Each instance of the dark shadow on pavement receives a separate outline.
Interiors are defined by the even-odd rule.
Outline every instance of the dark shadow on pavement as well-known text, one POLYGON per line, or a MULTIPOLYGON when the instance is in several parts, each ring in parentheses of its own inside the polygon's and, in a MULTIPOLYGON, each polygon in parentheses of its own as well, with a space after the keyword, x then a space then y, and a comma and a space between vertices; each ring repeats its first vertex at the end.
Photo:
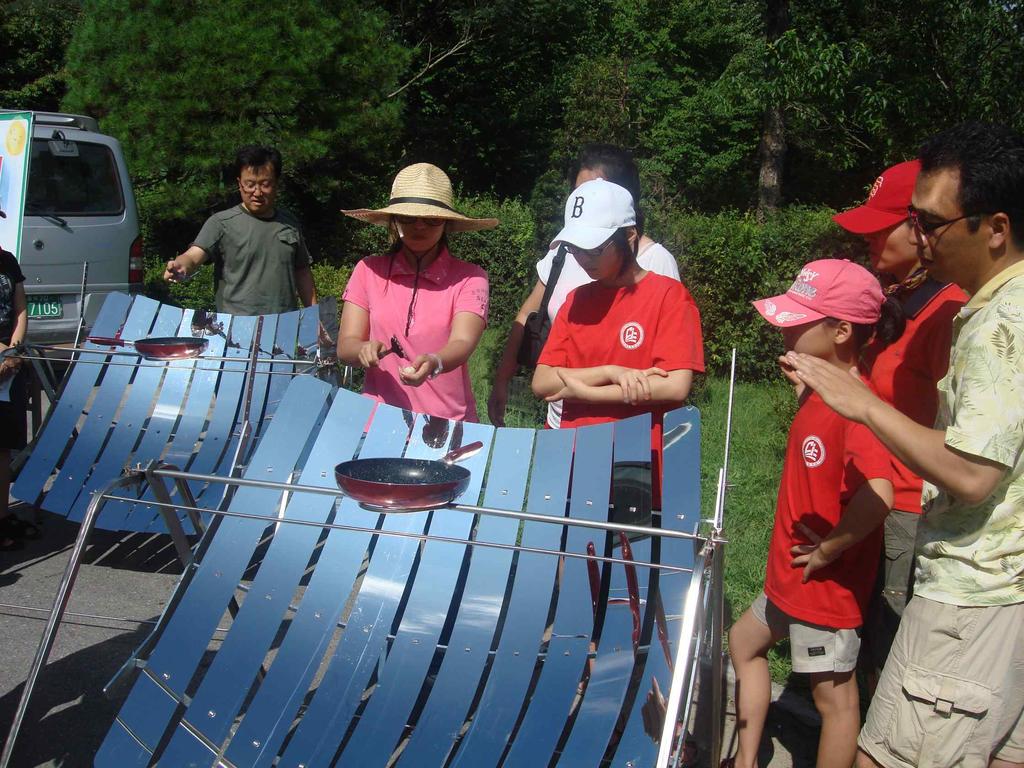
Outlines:
MULTIPOLYGON (((114 698, 108 699, 101 690, 149 633, 149 626, 137 630, 124 633, 49 663, 41 672, 17 741, 11 765, 26 768, 46 765, 76 768, 90 766, 130 687, 122 685, 115 689, 114 698)), ((3 729, 0 739, 6 740, 8 727, 14 718, 25 685, 20 684, 0 700, 0 719, 3 729)))

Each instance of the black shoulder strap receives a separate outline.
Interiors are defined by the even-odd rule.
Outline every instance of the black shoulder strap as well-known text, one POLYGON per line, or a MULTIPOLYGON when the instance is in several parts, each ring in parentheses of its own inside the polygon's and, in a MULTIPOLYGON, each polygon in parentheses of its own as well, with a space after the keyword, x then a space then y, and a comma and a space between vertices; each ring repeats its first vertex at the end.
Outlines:
POLYGON ((563 267, 566 256, 566 246, 563 242, 559 247, 553 261, 552 268, 549 274, 539 311, 542 317, 547 317, 547 309, 555 286, 558 280, 563 267))
POLYGON ((920 285, 917 289, 909 292, 899 298, 905 314, 908 318, 913 318, 930 302, 933 297, 946 287, 947 285, 932 278, 928 278, 925 282, 920 285))

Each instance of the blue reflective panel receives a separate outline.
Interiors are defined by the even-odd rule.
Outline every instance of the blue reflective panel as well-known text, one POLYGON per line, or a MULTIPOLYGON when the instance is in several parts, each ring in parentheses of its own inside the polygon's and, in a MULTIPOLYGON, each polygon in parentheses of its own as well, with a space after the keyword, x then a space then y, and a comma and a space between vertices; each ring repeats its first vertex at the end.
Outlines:
MULTIPOLYGON (((127 464, 146 424, 155 397, 167 364, 146 361, 140 358, 141 366, 133 371, 134 375, 125 395, 125 400, 119 411, 100 456, 96 459, 92 472, 79 493, 69 518, 77 520, 81 519, 94 491, 118 477, 127 464)), ((182 317, 181 310, 171 306, 161 306, 153 325, 146 335, 157 337, 173 336, 177 331, 182 317)), ((107 502, 96 523, 99 528, 122 531, 131 502, 107 502)))
MULTIPOLYGON (((284 753, 281 765, 295 767, 300 764, 311 766, 325 764, 333 755, 360 702, 367 685, 381 658, 420 544, 416 539, 383 535, 378 540, 341 640, 324 677, 284 753)), ((422 420, 414 424, 406 456, 414 458, 436 458, 443 455, 452 436, 436 429, 448 423, 435 420, 433 435, 444 437, 443 442, 432 440, 438 447, 429 447, 423 441, 422 420)), ((381 530, 422 533, 429 519, 428 512, 387 514, 381 530)))
MULTIPOLYGON (((226 338, 219 334, 207 336, 208 345, 204 355, 195 361, 186 399, 180 410, 180 417, 176 424, 170 424, 174 431, 165 452, 162 456, 162 461, 182 470, 188 470, 194 455, 198 454, 201 439, 215 439, 215 430, 206 430, 207 418, 214 400, 222 363, 208 358, 225 356, 226 338)), ((155 507, 138 505, 129 522, 136 521, 130 526, 134 530, 138 529, 161 532, 167 531, 162 516, 155 507)), ((219 314, 215 320, 225 328, 225 334, 230 331, 231 315, 219 314)), ((186 533, 192 533, 192 526, 188 516, 182 513, 180 517, 186 533)), ((143 502, 154 500, 153 491, 147 487, 143 496, 143 502)), ((173 499, 178 494, 175 485, 169 483, 169 490, 173 499)), ((224 400, 228 399, 227 391, 230 387, 225 387, 224 400)), ((168 419, 173 418, 173 413, 168 412, 168 419)))
POLYGON ((97 768, 144 768, 149 765, 151 753, 139 744, 119 723, 115 722, 94 757, 93 765, 97 768))
MULTIPOLYGON (((654 764, 657 754, 657 745, 644 731, 641 706, 652 686, 651 678, 657 679, 661 692, 667 699, 670 689, 672 664, 668 661, 675 658, 679 644, 684 597, 691 581, 691 574, 678 573, 660 573, 658 594, 647 608, 655 612, 655 624, 645 668, 640 676, 641 686, 622 737, 614 753, 613 765, 624 765, 629 761, 638 766, 654 764)), ((700 414, 694 407, 687 407, 672 411, 664 416, 664 472, 662 524, 667 529, 691 532, 700 514, 700 414)), ((667 539, 661 542, 661 563, 683 567, 692 567, 694 560, 693 542, 685 540, 667 539)))
MULTIPOLYGON (((98 754, 107 753, 107 741, 111 743, 113 752, 118 750, 123 741, 123 731, 129 729, 150 753, 155 750, 170 719, 179 703, 177 699, 172 697, 151 678, 148 670, 144 669, 139 675, 123 704, 119 718, 123 720, 124 713, 131 712, 136 714, 130 721, 117 722, 108 734, 98 754)), ((112 768, 121 768, 121 764, 115 762, 101 763, 97 757, 96 766, 108 766, 112 768)))
MULTIPOLYGON (((103 367, 95 363, 105 359, 106 355, 86 353, 80 356, 80 363, 73 366, 59 400, 51 406, 43 429, 25 463, 12 486, 11 492, 17 498, 34 505, 72 436, 103 367)), ((123 323, 131 304, 131 298, 121 293, 110 293, 104 300, 92 329, 97 336, 113 336, 123 323)), ((96 347, 91 344, 83 344, 87 347, 96 347)), ((48 509, 44 501, 43 508, 48 509)))
MULTIPOLYGON (((573 558, 563 563, 552 636, 547 650, 548 654, 522 724, 514 739, 508 758, 511 765, 545 765, 552 755, 587 665, 594 622, 590 582, 587 562, 573 558)), ((611 477, 613 425, 609 423, 577 429, 569 516, 577 519, 606 520, 611 477)), ((602 534, 574 527, 567 534, 566 552, 586 553, 588 542, 593 541, 599 550, 602 534)))
MULTIPOLYGON (((183 359, 167 365, 157 402, 153 407, 141 441, 132 456, 132 461, 144 466, 153 460, 158 460, 163 454, 171 438, 174 427, 183 412, 183 400, 196 367, 196 359, 183 359)), ((142 531, 147 530, 154 520, 154 508, 136 504, 131 506, 122 525, 125 530, 142 531)), ((184 310, 176 336, 192 336, 191 326, 194 310, 184 310)), ((147 487, 145 496, 152 498, 151 493, 147 487)))
MULTIPOLYGON (((270 366, 270 370, 277 375, 268 376, 267 394, 262 415, 253 417, 255 434, 258 436, 268 429, 282 397, 296 369, 291 363, 278 363, 270 366)), ((288 359, 294 356, 295 340, 298 329, 299 311, 293 311, 279 316, 273 346, 273 357, 279 359, 288 359)))
MULTIPOLYGON (((378 673, 377 685, 340 760, 356 765, 384 764, 398 742, 425 680, 446 619, 466 552, 466 545, 428 540, 424 545, 410 596, 393 643, 378 673)), ((471 471, 470 484, 459 502, 474 504, 478 502, 494 428, 478 424, 455 424, 456 430, 462 427, 462 445, 481 440, 485 449, 460 463, 471 471)), ((434 512, 429 531, 432 535, 467 540, 474 520, 473 514, 450 511, 434 512)), ((496 472, 490 476, 491 483, 508 468, 492 463, 496 472)), ((478 645, 477 651, 485 658, 489 643, 489 637, 478 645)), ((456 651, 463 655, 473 652, 473 648, 464 645, 456 651)), ((468 688, 472 681, 462 680, 471 696, 475 686, 468 688)), ((496 456, 493 461, 505 463, 509 458, 496 456)), ((492 501, 501 498, 500 492, 489 496, 492 501)), ((432 428, 428 417, 424 429, 432 428)))
POLYGON ((164 750, 158 765, 187 768, 213 766, 217 764, 215 760, 217 753, 208 747, 193 734, 179 728, 172 743, 164 750))
MULTIPOLYGON (((292 355, 289 349, 290 355, 300 359, 306 357, 311 350, 319 344, 319 304, 299 310, 300 316, 297 343, 297 347, 292 355)), ((324 349, 325 353, 333 350, 324 349)))
MULTIPOLYGON (((471 550, 471 561, 454 628, 448 641, 449 651, 445 655, 426 703, 403 755, 400 764, 442 765, 466 717, 484 670, 500 614, 513 555, 511 550, 479 548, 471 550)), ((522 510, 533 447, 534 431, 524 429, 502 429, 497 430, 483 502, 484 506, 509 510, 522 510)), ((514 546, 519 528, 519 520, 482 515, 475 536, 477 540, 514 546)), ((402 725, 396 719, 391 725, 402 725)))
MULTIPOLYGON (((248 706, 241 723, 225 754, 233 764, 241 766, 268 766, 274 760, 323 658, 362 565, 371 537, 369 533, 332 530, 328 535, 316 567, 311 576, 290 626, 268 672, 248 706)), ((359 454, 365 458, 400 455, 404 449, 410 428, 403 411, 384 405, 379 405, 359 454)), ((373 529, 382 521, 381 515, 363 510, 353 499, 345 498, 339 504, 336 522, 373 529)), ((347 390, 335 390, 335 407, 361 410, 369 400, 347 390)))
MULTIPOLYGON (((259 339, 259 356, 253 381, 252 394, 248 415, 254 438, 261 435, 262 423, 268 390, 272 378, 269 374, 271 366, 269 360, 274 345, 279 315, 264 315, 261 333, 259 339)), ((231 457, 234 453, 243 419, 241 412, 235 424, 234 435, 226 453, 216 471, 217 474, 232 472, 231 457)), ((245 453, 240 457, 243 464, 256 446, 256 439, 251 439, 245 453)))
MULTIPOLYGON (((201 562, 148 662, 149 671, 179 697, 186 690, 248 563, 265 527, 262 521, 226 517, 209 540, 201 562)), ((309 377, 297 380, 281 410, 282 419, 259 445, 245 473, 244 477, 281 482, 287 480, 304 448, 305 440, 318 420, 330 388, 309 377)), ((278 509, 281 493, 271 489, 239 488, 230 505, 231 510, 272 514, 278 509)), ((125 705, 120 717, 132 731, 151 719, 151 714, 125 705)))
MULTIPOLYGON (((121 400, 136 369, 130 366, 109 366, 105 369, 103 379, 89 409, 88 414, 52 488, 46 497, 45 508, 58 514, 68 514, 79 491, 89 476, 94 461, 106 439, 121 400)), ((136 297, 122 331, 122 337, 131 340, 145 337, 149 332, 159 304, 144 297, 136 297)), ((118 357, 119 362, 131 362, 133 358, 118 357)))
MULTIPOLYGON (((321 532, 320 528, 282 524, 278 528, 250 587, 250 591, 184 716, 190 726, 218 745, 224 740, 243 701, 248 692, 283 621, 288 621, 288 607, 312 554, 321 532)), ((373 404, 367 397, 354 402, 339 398, 334 401, 298 480, 299 485, 335 488, 334 465, 354 455, 373 404)), ((335 497, 298 493, 288 502, 285 517, 324 523, 328 520, 335 497)), ((192 738, 186 727, 180 725, 171 744, 182 738, 187 744, 192 738)))
MULTIPOLYGON (((483 694, 467 733, 456 751, 454 765, 469 768, 496 765, 510 737, 524 702, 544 638, 548 614, 556 579, 558 560, 552 556, 522 552, 517 555, 515 575, 502 632, 483 694)), ((558 518, 565 516, 575 430, 538 430, 526 511, 558 518)), ((559 550, 563 529, 559 526, 528 521, 522 528, 521 546, 559 550)))
MULTIPOLYGON (((634 631, 639 634, 644 621, 647 603, 639 604, 640 597, 646 597, 653 570, 646 568, 632 568, 636 586, 646 585, 642 592, 638 589, 634 597, 640 615, 633 619, 626 568, 621 565, 604 564, 601 571, 610 571, 610 590, 599 640, 580 708, 558 764, 588 766, 599 765, 623 705, 634 664, 634 631)), ((650 525, 650 498, 651 422, 649 413, 614 423, 614 460, 611 516, 614 520, 637 525, 650 525)), ((651 550, 650 537, 634 538, 629 544, 634 559, 649 561, 651 550)), ((623 548, 619 536, 612 536, 611 554, 623 558, 623 548)))
MULTIPOLYGON (((226 454, 229 461, 234 452, 236 421, 242 400, 249 355, 249 350, 256 323, 256 317, 252 316, 231 317, 231 324, 224 324, 229 338, 224 357, 233 358, 223 363, 217 386, 214 410, 209 419, 205 436, 199 450, 187 470, 197 474, 213 474, 226 454)), ((198 504, 202 506, 216 507, 223 495, 223 487, 218 486, 211 491, 212 499, 204 500, 205 485, 190 481, 189 486, 198 504)))

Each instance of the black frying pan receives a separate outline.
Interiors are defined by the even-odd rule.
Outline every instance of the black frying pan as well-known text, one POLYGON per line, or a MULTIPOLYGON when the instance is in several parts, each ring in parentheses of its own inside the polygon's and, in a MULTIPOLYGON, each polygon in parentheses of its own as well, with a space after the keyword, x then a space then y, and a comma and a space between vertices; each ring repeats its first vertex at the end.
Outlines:
POLYGON ((194 358, 201 354, 206 348, 208 343, 205 338, 187 337, 154 337, 138 340, 134 342, 115 337, 102 337, 90 336, 85 340, 95 344, 124 347, 129 346, 134 346, 136 352, 144 358, 154 360, 168 360, 194 358))
POLYGON ((359 459, 341 463, 335 466, 335 481, 344 493, 364 505, 389 511, 412 511, 435 508, 446 505, 467 489, 471 474, 469 470, 454 463, 475 454, 483 447, 482 442, 477 441, 450 452, 440 460, 400 458, 359 459))

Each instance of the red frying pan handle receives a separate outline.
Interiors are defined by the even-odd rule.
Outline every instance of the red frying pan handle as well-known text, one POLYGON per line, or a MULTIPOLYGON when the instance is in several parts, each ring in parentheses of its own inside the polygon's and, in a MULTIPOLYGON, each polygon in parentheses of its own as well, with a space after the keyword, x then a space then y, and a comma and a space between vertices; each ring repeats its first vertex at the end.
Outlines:
MULTIPOLYGON (((600 575, 596 560, 588 559, 587 564, 592 600, 592 609, 595 616, 596 617, 600 592, 600 575)), ((593 541, 587 542, 587 554, 591 556, 596 556, 596 549, 593 541)))
MULTIPOLYGON (((633 623, 632 640, 635 653, 638 649, 640 636, 640 603, 638 582, 635 566, 630 562, 624 566, 630 607, 633 623)), ((620 530, 618 533, 622 547, 623 560, 633 561, 633 556, 627 535, 620 530)))
POLYGON ((113 337, 89 336, 86 341, 100 345, 119 346, 124 346, 129 343, 124 339, 113 337))

